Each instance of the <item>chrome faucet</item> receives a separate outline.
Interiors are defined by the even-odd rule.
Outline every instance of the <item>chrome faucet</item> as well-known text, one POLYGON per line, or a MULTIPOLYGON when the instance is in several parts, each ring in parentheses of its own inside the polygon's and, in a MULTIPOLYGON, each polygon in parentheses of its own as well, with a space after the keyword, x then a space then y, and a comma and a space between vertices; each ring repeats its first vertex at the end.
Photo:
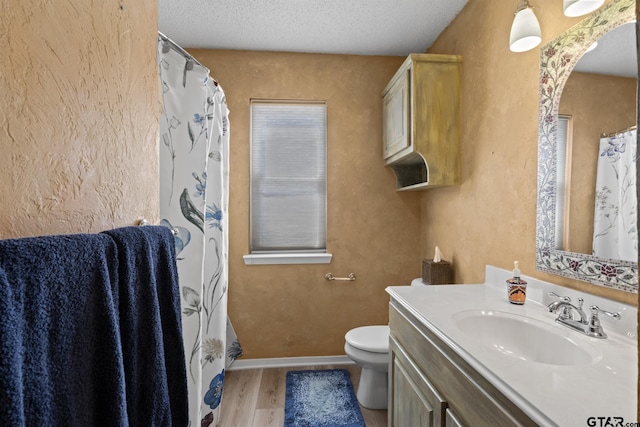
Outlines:
POLYGON ((556 312, 560 310, 558 317, 556 318, 556 322, 591 337, 600 338, 606 338, 607 336, 603 329, 598 316, 599 312, 605 314, 617 320, 621 318, 620 313, 614 313, 603 310, 594 305, 590 307, 591 316, 589 319, 582 309, 584 301, 582 298, 578 298, 578 306, 571 304, 571 299, 566 296, 560 296, 551 291, 548 295, 560 298, 560 301, 554 301, 547 306, 549 312, 556 312), (574 319, 572 310, 579 314, 580 318, 579 320, 574 319))
POLYGON ((547 306, 548 310, 553 313, 561 310, 555 322, 562 324, 580 332, 585 332, 585 329, 588 324, 587 314, 581 309, 584 302, 583 298, 578 298, 578 306, 572 305, 570 297, 564 296, 560 296, 550 291, 549 295, 560 298, 560 301, 554 301, 547 306), (575 320, 572 310, 579 314, 580 318, 579 320, 575 320))
POLYGON ((561 301, 555 301, 551 303, 547 306, 549 312, 557 312, 560 308, 562 309, 559 314, 557 320, 559 321, 570 320, 574 320, 571 311, 573 309, 580 314, 581 318, 580 322, 586 324, 587 322, 586 316, 582 309, 583 299, 579 298, 577 307, 571 304, 571 298, 567 296, 561 296, 553 292, 549 292, 548 295, 559 298, 561 301))

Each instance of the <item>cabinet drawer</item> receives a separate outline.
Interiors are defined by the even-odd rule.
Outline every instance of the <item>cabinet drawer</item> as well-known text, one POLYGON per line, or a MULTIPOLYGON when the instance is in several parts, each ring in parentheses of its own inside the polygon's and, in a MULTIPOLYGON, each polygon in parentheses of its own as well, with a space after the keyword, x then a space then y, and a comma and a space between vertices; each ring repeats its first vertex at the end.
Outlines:
POLYGON ((536 426, 534 422, 512 402, 491 384, 425 326, 393 300, 390 305, 390 335, 405 351, 409 359, 413 360, 424 375, 437 389, 449 406, 456 414, 459 422, 472 426, 536 426))

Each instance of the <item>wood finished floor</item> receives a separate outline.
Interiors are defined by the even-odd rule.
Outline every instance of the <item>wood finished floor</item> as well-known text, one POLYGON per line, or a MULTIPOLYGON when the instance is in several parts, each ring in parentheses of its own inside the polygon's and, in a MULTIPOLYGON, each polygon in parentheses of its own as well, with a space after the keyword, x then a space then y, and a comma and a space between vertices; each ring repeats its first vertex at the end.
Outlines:
MULTIPOLYGON (((224 395, 221 405, 221 417, 218 427, 282 427, 284 423, 284 413, 286 378, 286 372, 290 370, 319 369, 348 369, 355 390, 357 391, 360 375, 360 368, 354 364, 346 364, 344 365, 325 365, 305 367, 271 368, 230 371, 225 373, 224 395)), ((366 427, 387 427, 387 410, 370 410, 360 407, 366 427)))

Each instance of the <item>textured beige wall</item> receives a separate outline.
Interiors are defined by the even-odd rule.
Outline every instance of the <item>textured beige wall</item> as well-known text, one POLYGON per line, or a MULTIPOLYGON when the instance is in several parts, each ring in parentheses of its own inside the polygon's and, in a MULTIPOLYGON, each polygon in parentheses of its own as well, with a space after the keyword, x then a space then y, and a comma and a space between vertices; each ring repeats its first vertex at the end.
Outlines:
POLYGON ((191 50, 198 60, 208 66, 225 91, 230 111, 231 132, 230 211, 230 254, 229 313, 248 358, 333 355, 344 354, 344 334, 353 327, 369 324, 386 324, 388 320, 388 296, 383 289, 389 285, 408 284, 411 279, 420 276, 420 208, 418 195, 396 193, 393 173, 382 161, 381 121, 382 111, 381 92, 404 58, 394 57, 327 55, 264 52, 191 50), (249 252, 249 124, 250 98, 326 100, 328 115, 328 175, 327 250, 334 255, 331 264, 309 265, 245 266, 242 257, 249 252), (356 282, 328 282, 323 277, 328 271, 339 277, 353 272, 357 277, 356 282))
POLYGON ((158 15, 157 2, 152 0, 132 1, 73 0, 69 1, 0 0, 2 15, 0 22, 0 152, 0 238, 76 232, 91 232, 131 224, 141 216, 157 221, 158 201, 158 164, 157 143, 159 105, 155 49, 158 15))
POLYGON ((616 77, 574 72, 568 80, 563 90, 558 113, 572 115, 573 131, 572 164, 576 166, 571 168, 571 178, 569 220, 569 239, 564 249, 582 253, 592 253, 596 174, 599 152, 599 140, 602 133, 611 133, 636 124, 636 94, 637 80, 632 78, 616 77))
MULTIPOLYGON (((486 263, 511 270, 514 260, 519 260, 522 273, 584 291, 635 304, 638 296, 535 271, 535 230, 537 177, 537 144, 539 48, 523 53, 511 53, 508 46, 509 33, 516 4, 510 0, 481 1, 471 0, 430 49, 429 53, 459 54, 463 56, 463 94, 462 183, 460 187, 427 192, 421 195, 422 216, 422 256, 429 257, 435 244, 439 245, 445 258, 454 264, 456 281, 460 283, 475 283, 484 281, 484 270, 486 263)), ((560 2, 537 3, 535 12, 540 22, 544 45, 581 19, 563 16, 560 2)))

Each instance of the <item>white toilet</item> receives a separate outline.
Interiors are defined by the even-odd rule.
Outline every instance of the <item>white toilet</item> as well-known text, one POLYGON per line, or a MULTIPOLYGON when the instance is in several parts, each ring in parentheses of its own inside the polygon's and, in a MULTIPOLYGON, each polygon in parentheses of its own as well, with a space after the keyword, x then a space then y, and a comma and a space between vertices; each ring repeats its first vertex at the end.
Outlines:
POLYGON ((389 342, 389 326, 384 325, 356 327, 345 334, 345 349, 346 355, 362 368, 357 394, 357 401, 364 407, 370 409, 387 409, 388 389, 389 342))

